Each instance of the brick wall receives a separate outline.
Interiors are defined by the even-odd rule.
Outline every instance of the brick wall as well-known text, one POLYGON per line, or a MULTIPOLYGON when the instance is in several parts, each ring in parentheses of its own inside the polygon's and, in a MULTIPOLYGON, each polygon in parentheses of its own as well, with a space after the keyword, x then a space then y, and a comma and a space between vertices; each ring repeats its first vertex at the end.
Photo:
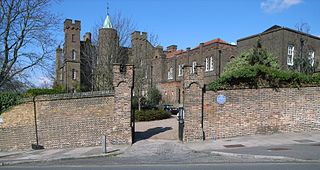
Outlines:
POLYGON ((13 108, 9 111, 2 114, 1 115, 3 119, 3 123, 1 124, 0 125, 0 151, 13 150, 20 150, 24 148, 31 148, 31 144, 36 142, 35 141, 35 132, 34 123, 33 106, 33 102, 29 102, 22 104, 13 108))
POLYGON ((204 96, 204 130, 206 138, 222 138, 247 135, 280 133, 291 132, 316 131, 320 131, 320 95, 319 93, 320 87, 308 87, 300 89, 292 88, 283 88, 276 91, 273 89, 250 89, 230 90, 214 92, 210 91, 206 92, 204 96), (223 105, 217 104, 216 97, 218 94, 222 94, 226 96, 227 102, 223 105))
MULTIPOLYGON (((128 144, 132 143, 131 106, 131 98, 133 71, 133 66, 127 66, 126 69, 120 71, 120 64, 114 67, 114 92, 109 92, 105 91, 84 93, 65 94, 57 95, 39 96, 35 98, 36 114, 38 137, 39 144, 43 146, 47 149, 54 148, 70 148, 88 146, 97 146, 101 145, 103 135, 107 136, 107 140, 114 144, 128 144)), ((2 115, 4 121, 0 126, 0 151, 15 150, 21 150, 30 149, 32 144, 36 144, 34 116, 34 102, 31 100, 23 104, 15 107, 2 115)))
POLYGON ((186 68, 183 82, 184 98, 183 104, 185 113, 184 141, 191 141, 216 138, 225 138, 239 136, 262 134, 284 133, 289 132, 320 131, 320 87, 288 88, 274 89, 270 88, 256 89, 248 89, 226 90, 214 92, 215 91, 206 91, 204 94, 202 90, 204 82, 203 68, 197 66, 197 74, 192 74, 186 68), (222 95, 226 96, 226 103, 222 105, 217 104, 217 95, 222 95))
POLYGON ((184 133, 183 140, 188 142, 191 141, 198 140, 202 140, 204 136, 203 135, 202 131, 203 127, 202 120, 202 101, 203 95, 202 90, 204 87, 204 79, 203 81, 204 74, 203 67, 201 66, 196 66, 195 69, 195 73, 191 73, 191 70, 192 66, 186 66, 183 68, 185 73, 184 76, 183 85, 184 95, 183 99, 184 113, 184 133))
POLYGON ((39 144, 44 146, 46 148, 63 148, 85 146, 93 146, 100 145, 102 137, 102 135, 107 135, 109 140, 115 140, 117 132, 113 130, 117 125, 117 115, 113 112, 114 106, 114 98, 112 93, 108 94, 95 94, 87 98, 80 97, 76 98, 70 96, 66 97, 62 97, 57 100, 53 100, 50 96, 37 99, 36 108, 37 106, 37 120, 38 126, 39 144))
POLYGON ((181 103, 182 99, 182 89, 180 80, 175 82, 169 82, 159 83, 157 86, 157 87, 162 95, 162 103, 171 104, 177 105, 181 103))

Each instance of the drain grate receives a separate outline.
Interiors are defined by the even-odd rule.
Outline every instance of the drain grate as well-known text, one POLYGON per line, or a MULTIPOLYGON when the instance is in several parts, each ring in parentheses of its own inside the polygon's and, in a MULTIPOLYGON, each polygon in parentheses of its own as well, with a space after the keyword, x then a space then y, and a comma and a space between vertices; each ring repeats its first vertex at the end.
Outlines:
POLYGON ((234 144, 232 145, 224 145, 224 147, 229 148, 233 148, 242 147, 246 147, 244 145, 240 144, 234 144))
POLYGON ((310 143, 315 142, 315 141, 307 139, 303 139, 299 140, 294 140, 295 142, 302 143, 310 143))
POLYGON ((273 151, 280 151, 291 150, 288 148, 283 148, 280 147, 276 148, 270 148, 266 150, 273 151))

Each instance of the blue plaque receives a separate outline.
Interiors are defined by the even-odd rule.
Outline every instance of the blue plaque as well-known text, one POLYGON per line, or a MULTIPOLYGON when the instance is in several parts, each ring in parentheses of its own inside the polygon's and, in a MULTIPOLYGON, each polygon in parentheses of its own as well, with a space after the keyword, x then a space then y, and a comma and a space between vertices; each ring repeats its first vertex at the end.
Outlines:
POLYGON ((225 104, 226 100, 226 96, 222 95, 218 95, 217 98, 217 103, 221 105, 225 104))

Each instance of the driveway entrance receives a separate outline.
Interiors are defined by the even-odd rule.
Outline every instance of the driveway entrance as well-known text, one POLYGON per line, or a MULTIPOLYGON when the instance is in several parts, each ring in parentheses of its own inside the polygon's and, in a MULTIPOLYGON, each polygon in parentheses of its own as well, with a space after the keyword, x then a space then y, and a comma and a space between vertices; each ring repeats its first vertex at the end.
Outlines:
POLYGON ((142 140, 148 139, 152 139, 171 140, 178 140, 178 124, 177 120, 175 116, 170 117, 172 118, 162 120, 143 122, 135 122, 135 142, 142 140))

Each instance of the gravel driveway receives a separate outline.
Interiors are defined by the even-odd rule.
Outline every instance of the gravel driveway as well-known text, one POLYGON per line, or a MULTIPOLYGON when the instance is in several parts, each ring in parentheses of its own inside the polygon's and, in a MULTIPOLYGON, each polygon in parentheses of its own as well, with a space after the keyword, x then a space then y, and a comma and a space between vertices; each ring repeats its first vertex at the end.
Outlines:
POLYGON ((178 140, 178 123, 175 116, 170 117, 172 118, 162 120, 143 122, 136 122, 135 125, 135 140, 138 141, 146 139, 153 139, 172 140, 178 140))

